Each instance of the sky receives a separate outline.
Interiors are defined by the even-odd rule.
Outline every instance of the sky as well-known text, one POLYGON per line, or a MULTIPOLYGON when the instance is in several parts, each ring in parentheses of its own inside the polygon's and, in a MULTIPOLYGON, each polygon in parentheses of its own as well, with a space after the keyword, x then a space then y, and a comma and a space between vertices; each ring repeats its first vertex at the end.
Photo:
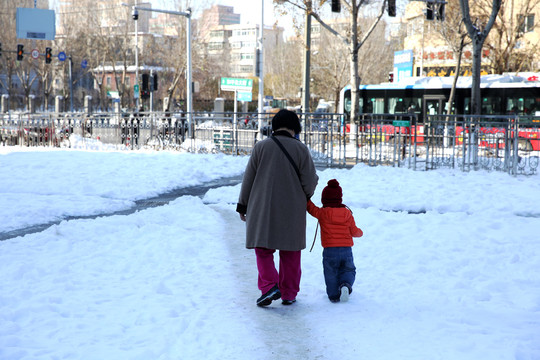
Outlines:
MULTIPOLYGON (((235 211, 240 184, 217 187, 200 196, 181 196, 164 205, 122 215, 107 216, 102 214, 133 207, 136 201, 179 188, 203 184, 225 177, 241 177, 249 157, 181 152, 126 151, 72 135, 72 150, 0 146, 0 235, 56 221, 52 226, 0 242, 0 360, 115 360, 246 359, 388 360, 405 359, 462 360, 540 360, 540 241, 539 230, 540 175, 515 177, 499 172, 461 172, 457 170, 415 171, 403 168, 356 166, 351 169, 318 169, 319 183, 313 199, 318 206, 326 182, 335 177, 343 188, 343 198, 364 233, 353 245, 356 279, 349 302, 331 303, 325 293, 320 240, 316 237, 313 251, 303 250, 301 288, 295 304, 285 307, 278 300, 265 308, 257 307, 257 275, 254 251, 245 249, 245 226, 235 211), (96 218, 67 219, 88 215, 96 218)), ((307 215, 307 246, 314 240, 317 220, 307 215)))

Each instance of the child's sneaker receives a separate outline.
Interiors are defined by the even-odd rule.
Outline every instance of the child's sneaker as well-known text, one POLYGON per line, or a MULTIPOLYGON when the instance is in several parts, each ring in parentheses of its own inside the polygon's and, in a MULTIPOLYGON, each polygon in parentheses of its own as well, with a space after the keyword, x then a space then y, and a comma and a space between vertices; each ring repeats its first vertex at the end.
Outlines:
POLYGON ((346 286, 344 284, 341 288, 340 301, 343 302, 347 302, 349 298, 349 288, 346 286))

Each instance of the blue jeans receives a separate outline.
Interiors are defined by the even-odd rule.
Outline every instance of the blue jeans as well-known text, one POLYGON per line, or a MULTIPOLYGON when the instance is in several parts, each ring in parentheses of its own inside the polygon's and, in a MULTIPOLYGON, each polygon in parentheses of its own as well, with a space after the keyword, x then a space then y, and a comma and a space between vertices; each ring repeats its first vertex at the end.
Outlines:
POLYGON ((356 271, 352 251, 352 247, 330 247, 323 249, 323 266, 326 285, 326 291, 330 300, 337 300, 340 296, 340 288, 343 286, 348 286, 350 294, 352 291, 352 286, 355 280, 356 271))

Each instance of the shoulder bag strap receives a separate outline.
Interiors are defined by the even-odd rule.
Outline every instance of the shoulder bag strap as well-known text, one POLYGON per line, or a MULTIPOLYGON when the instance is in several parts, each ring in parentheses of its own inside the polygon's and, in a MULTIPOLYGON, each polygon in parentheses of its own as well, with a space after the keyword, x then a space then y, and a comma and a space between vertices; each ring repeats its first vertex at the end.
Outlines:
POLYGON ((297 166, 294 162, 292 158, 288 152, 282 144, 276 137, 272 135, 271 138, 280 148, 283 152, 293 167, 300 181, 300 172, 297 166))

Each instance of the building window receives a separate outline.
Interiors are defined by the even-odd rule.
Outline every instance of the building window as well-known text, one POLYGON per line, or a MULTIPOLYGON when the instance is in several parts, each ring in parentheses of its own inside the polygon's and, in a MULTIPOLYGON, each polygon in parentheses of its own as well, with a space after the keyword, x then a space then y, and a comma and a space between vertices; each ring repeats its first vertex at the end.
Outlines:
POLYGON ((109 86, 111 85, 111 77, 109 76, 107 76, 106 81, 106 85, 109 86))
POLYGON ((525 33, 534 31, 534 14, 529 14, 531 15, 519 15, 518 20, 520 24, 520 32, 525 33))
POLYGON ((223 49, 223 43, 213 42, 212 42, 208 44, 208 49, 211 50, 219 50, 223 49))
POLYGON ((126 86, 130 86, 130 78, 128 75, 125 79, 125 84, 126 86))
POLYGON ((240 65, 240 72, 243 73, 252 73, 254 69, 253 70, 253 66, 245 65, 240 65))

